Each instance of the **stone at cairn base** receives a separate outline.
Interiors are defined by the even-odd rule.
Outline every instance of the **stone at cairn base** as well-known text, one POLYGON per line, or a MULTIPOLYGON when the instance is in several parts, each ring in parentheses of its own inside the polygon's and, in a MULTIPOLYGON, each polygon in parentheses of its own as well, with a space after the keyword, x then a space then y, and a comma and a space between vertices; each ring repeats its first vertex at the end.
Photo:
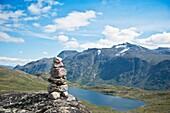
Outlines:
POLYGON ((48 97, 51 99, 57 99, 61 97, 67 97, 67 99, 69 95, 67 91, 65 92, 54 92, 50 93, 48 97))
POLYGON ((58 86, 55 84, 49 84, 48 89, 48 91, 49 93, 54 92, 67 92, 68 90, 68 85, 67 84, 58 86))
POLYGON ((63 92, 60 94, 64 97, 68 97, 68 92, 66 91, 64 92, 63 92))
POLYGON ((55 99, 60 98, 60 93, 56 92, 53 92, 48 95, 50 99, 55 99))

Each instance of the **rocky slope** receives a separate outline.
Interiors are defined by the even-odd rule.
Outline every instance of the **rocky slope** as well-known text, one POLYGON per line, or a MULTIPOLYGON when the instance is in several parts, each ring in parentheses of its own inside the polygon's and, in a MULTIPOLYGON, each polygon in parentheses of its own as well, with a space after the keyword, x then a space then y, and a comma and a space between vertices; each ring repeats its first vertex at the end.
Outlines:
MULTIPOLYGON (((139 87, 139 88, 156 90, 154 89, 162 90, 170 88, 170 54, 169 56, 170 48, 159 48, 155 50, 152 50, 139 46, 128 43, 123 44, 116 45, 111 48, 103 48, 99 49, 95 48, 86 50, 82 52, 70 51, 65 51, 61 52, 58 56, 63 58, 63 62, 68 72, 67 78, 71 81, 76 82, 82 85, 94 85, 106 83, 115 85, 139 87)), ((53 61, 50 59, 44 59, 29 63, 24 66, 17 67, 14 69, 19 69, 28 73, 36 74, 38 72, 44 72, 48 73, 50 71, 45 69, 49 68, 52 65, 49 63, 53 61)))
POLYGON ((70 94, 68 98, 61 98, 54 100, 49 99, 47 93, 35 93, 31 94, 27 93, 10 93, 6 94, 0 95, 0 113, 91 113, 91 111, 84 105, 74 97, 71 95, 70 94))

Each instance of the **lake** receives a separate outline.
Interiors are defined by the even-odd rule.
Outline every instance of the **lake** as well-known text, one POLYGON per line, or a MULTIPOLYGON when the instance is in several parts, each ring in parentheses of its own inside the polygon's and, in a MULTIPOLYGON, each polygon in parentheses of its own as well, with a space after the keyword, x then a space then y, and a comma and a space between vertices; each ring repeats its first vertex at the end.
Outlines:
POLYGON ((146 102, 140 100, 136 100, 127 98, 123 98, 118 96, 105 95, 94 91, 82 89, 81 88, 77 88, 69 87, 69 88, 68 92, 77 98, 83 100, 85 100, 93 104, 99 105, 102 106, 110 106, 113 110, 122 111, 126 111, 135 109, 147 104, 146 102))

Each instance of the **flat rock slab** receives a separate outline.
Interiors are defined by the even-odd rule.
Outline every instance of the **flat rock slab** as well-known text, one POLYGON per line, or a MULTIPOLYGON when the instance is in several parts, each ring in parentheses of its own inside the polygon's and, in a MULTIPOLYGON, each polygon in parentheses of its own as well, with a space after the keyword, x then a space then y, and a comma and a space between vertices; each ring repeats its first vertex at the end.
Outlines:
POLYGON ((6 94, 0 95, 0 113, 92 113, 89 109, 78 100, 76 98, 69 94, 69 97, 67 98, 62 97, 55 100, 48 98, 48 93, 12 93, 8 93, 6 94))

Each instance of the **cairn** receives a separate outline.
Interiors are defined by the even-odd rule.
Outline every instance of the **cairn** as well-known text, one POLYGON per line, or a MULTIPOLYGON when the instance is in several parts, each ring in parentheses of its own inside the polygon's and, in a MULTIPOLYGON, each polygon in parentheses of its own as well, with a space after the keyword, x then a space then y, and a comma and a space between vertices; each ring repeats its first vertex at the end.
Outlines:
POLYGON ((62 59, 58 57, 54 57, 53 59, 53 63, 51 69, 50 75, 51 75, 49 79, 48 80, 50 83, 48 87, 49 98, 50 97, 52 99, 56 99, 62 97, 67 97, 68 95, 68 86, 66 82, 66 80, 67 70, 64 68, 63 67, 62 59))

